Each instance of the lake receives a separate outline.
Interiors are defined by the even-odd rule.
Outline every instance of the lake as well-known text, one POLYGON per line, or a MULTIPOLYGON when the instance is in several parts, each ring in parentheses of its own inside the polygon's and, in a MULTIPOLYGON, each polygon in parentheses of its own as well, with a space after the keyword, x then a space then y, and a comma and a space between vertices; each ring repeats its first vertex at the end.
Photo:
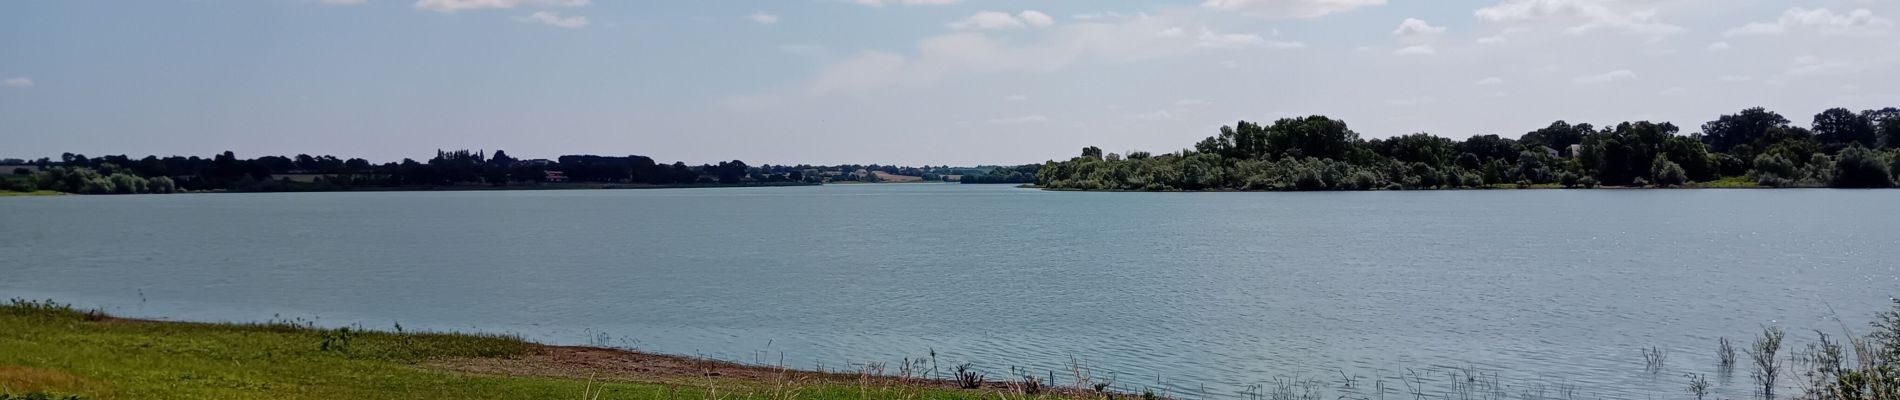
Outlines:
MULTIPOLYGON (((1715 365, 1718 336, 1744 345, 1769 324, 1789 329, 1789 348, 1801 348, 1820 331, 1867 333, 1867 323, 1900 289, 1900 191, 1784 190, 1563 190, 1310 193, 1106 193, 1052 192, 1001 186, 910 184, 728 189, 149 195, 0 198, 0 297, 50 298, 133 317, 222 321, 311 320, 320 325, 516 333, 541 342, 602 345, 808 368, 844 369, 936 354, 941 369, 967 361, 1000 380, 1016 365, 1069 382, 1071 359, 1126 388, 1158 386, 1188 397, 1290 388, 1364 397, 1381 381, 1387 396, 1408 397, 1413 377, 1425 391, 1453 391, 1451 375, 1468 369, 1498 376, 1508 394, 1622 398, 1684 398, 1687 373, 1707 374, 1724 397, 1746 397, 1751 384, 1746 366, 1724 374, 1715 365), (1664 370, 1647 372, 1641 348, 1665 349, 1664 370)), ((1791 370, 1782 385, 1798 386, 1791 370)))

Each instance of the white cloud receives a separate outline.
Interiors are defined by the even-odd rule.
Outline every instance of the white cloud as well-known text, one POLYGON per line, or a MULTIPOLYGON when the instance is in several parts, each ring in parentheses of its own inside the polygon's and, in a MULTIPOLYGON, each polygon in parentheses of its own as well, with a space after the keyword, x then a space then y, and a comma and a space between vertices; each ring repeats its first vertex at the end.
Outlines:
POLYGON ((1021 38, 978 30, 963 30, 921 39, 912 54, 867 51, 837 62, 821 71, 807 89, 816 94, 861 92, 884 87, 927 87, 949 77, 1010 72, 1054 72, 1084 61, 1094 64, 1123 62, 1184 55, 1214 49, 1265 48, 1298 48, 1305 45, 1295 41, 1272 40, 1257 34, 1218 33, 1204 28, 1198 36, 1165 37, 1156 33, 1197 22, 1195 12, 1177 12, 1121 20, 1060 24, 1021 38))
POLYGON ((1564 19, 1576 22, 1564 31, 1570 34, 1582 34, 1601 29, 1613 29, 1641 35, 1663 35, 1679 33, 1686 30, 1682 27, 1660 21, 1657 17, 1658 13, 1655 8, 1641 8, 1632 4, 1648 5, 1644 2, 1632 0, 1504 0, 1499 4, 1479 9, 1474 14, 1482 20, 1497 23, 1521 22, 1548 19, 1564 19))
POLYGON ((367 0, 320 0, 320 3, 326 5, 353 5, 364 4, 367 0))
POLYGON ((1006 117, 990 119, 988 122, 992 124, 1003 125, 1026 124, 1041 123, 1048 122, 1050 119, 1042 115, 1024 115, 1026 116, 1006 117))
POLYGON ((0 85, 7 87, 20 88, 35 86, 35 82, 31 79, 27 77, 14 77, 12 78, 8 78, 0 81, 0 85))
POLYGON ((534 21, 547 25, 565 28, 582 28, 589 25, 589 20, 584 16, 580 16, 562 17, 558 12, 548 11, 538 11, 527 17, 534 21))
POLYGON ((1708 50, 1715 51, 1729 50, 1732 46, 1727 42, 1715 42, 1708 45, 1708 50))
POLYGON ((1206 48, 1232 48, 1256 46, 1261 46, 1278 49, 1304 48, 1304 43, 1293 41, 1287 41, 1267 40, 1264 36, 1257 34, 1225 33, 1218 33, 1203 27, 1201 34, 1195 38, 1195 46, 1206 48))
POLYGON ((1416 18, 1407 18, 1393 31, 1393 35, 1404 37, 1415 36, 1429 36, 1442 34, 1447 30, 1445 27, 1433 26, 1427 22, 1416 18))
POLYGON ((449 13, 466 10, 481 9, 505 9, 525 5, 545 7, 577 7, 591 4, 591 0, 417 0, 414 4, 415 8, 425 10, 449 13))
POLYGON ((1845 34, 1876 33, 1885 32, 1895 24, 1889 19, 1875 15, 1867 9, 1858 9, 1845 13, 1836 13, 1826 8, 1810 9, 1796 7, 1788 10, 1775 22, 1756 22, 1728 30, 1724 36, 1731 37, 1753 35, 1778 35, 1801 29, 1812 30, 1826 35, 1845 34))
POLYGON ((1055 22, 1052 17, 1045 13, 1033 10, 1025 10, 1018 14, 1018 17, 1031 26, 1041 28, 1052 26, 1055 22))
POLYGON ((1405 56, 1418 55, 1433 55, 1437 54, 1436 49, 1431 46, 1425 45, 1417 45, 1405 47, 1397 50, 1392 54, 1405 56))
POLYGON ((1573 78, 1573 82, 1579 84, 1605 84, 1635 78, 1636 74, 1629 70, 1617 70, 1600 74, 1581 76, 1573 78))
POLYGON ((1017 102, 1021 102, 1026 101, 1030 98, 1024 94, 1015 94, 1006 97, 1006 101, 1017 102))
POLYGON ((1201 99, 1182 99, 1175 102, 1176 106, 1184 107, 1201 106, 1211 104, 1207 100, 1201 99))
POLYGON ((1175 114, 1167 110, 1158 110, 1153 112, 1141 113, 1128 116, 1133 119, 1146 120, 1165 120, 1174 118, 1175 114))
POLYGON ((1386 5, 1386 0, 1206 0, 1200 5, 1206 8, 1227 11, 1237 11, 1253 15, 1273 17, 1313 18, 1370 6, 1386 5))
POLYGON ((1114 19, 1122 19, 1129 18, 1129 15, 1110 11, 1112 12, 1090 13, 1075 14, 1070 17, 1077 20, 1082 20, 1086 21, 1091 20, 1114 19))
POLYGON ((1508 42, 1508 36, 1515 35, 1521 33, 1527 30, 1526 28, 1518 27, 1506 28, 1494 35, 1481 37, 1475 40, 1477 44, 1499 44, 1508 42))
POLYGON ((1202 47, 1240 47, 1260 44, 1266 41, 1264 37, 1258 34, 1221 33, 1217 33, 1207 29, 1203 29, 1201 34, 1197 38, 1197 46, 1202 47))
POLYGON ((1429 97, 1420 96, 1422 97, 1403 98, 1397 99, 1389 99, 1385 101, 1386 104, 1401 107, 1410 107, 1431 104, 1437 102, 1437 99, 1429 97))
POLYGON ((1487 77, 1476 82, 1477 85, 1485 86, 1492 85, 1497 85, 1505 83, 1505 79, 1498 77, 1487 77))
POLYGON ((1157 37, 1170 38, 1184 37, 1186 35, 1184 29, 1180 27, 1171 27, 1158 32, 1156 33, 1157 37))
POLYGON ((780 16, 769 14, 762 12, 755 12, 746 16, 746 19, 759 24, 770 25, 778 23, 780 19, 780 16))
POLYGON ((1854 64, 1840 60, 1825 60, 1812 56, 1803 56, 1793 59, 1794 66, 1787 73, 1788 75, 1801 76, 1827 75, 1848 72, 1854 68, 1854 64))
POLYGON ((1021 28, 1027 26, 1024 22, 1009 13, 990 11, 980 11, 962 21, 949 23, 949 26, 954 29, 998 29, 1021 28))
POLYGON ((889 3, 900 3, 906 5, 947 5, 956 3, 960 0, 904 0, 898 1, 876 0, 854 0, 855 4, 874 7, 882 7, 889 3))
POLYGON ((1683 94, 1687 92, 1687 89, 1680 87, 1672 87, 1659 92, 1658 91, 1658 95, 1663 96, 1673 96, 1683 94))
POLYGON ((1054 19, 1041 11, 1027 10, 1015 15, 1006 12, 990 11, 979 11, 964 20, 947 24, 951 29, 966 30, 987 30, 1016 29, 1028 27, 1044 28, 1054 25, 1054 19))

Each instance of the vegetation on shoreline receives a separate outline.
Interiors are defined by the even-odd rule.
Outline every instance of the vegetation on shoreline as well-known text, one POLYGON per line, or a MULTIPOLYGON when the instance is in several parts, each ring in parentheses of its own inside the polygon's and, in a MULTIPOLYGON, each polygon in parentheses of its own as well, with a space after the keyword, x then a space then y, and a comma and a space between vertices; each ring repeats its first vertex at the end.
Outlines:
POLYGON ((1810 127, 1793 126, 1787 118, 1761 108, 1752 108, 1703 124, 1699 133, 1684 136, 1672 123, 1626 122, 1601 128, 1559 121, 1511 140, 1494 135, 1476 135, 1462 142, 1423 133, 1365 141, 1344 122, 1321 116, 1282 119, 1266 126, 1243 121, 1182 151, 1158 155, 1138 150, 1116 155, 1091 146, 1070 160, 1046 162, 1036 175, 1037 186, 1054 189, 1154 191, 1241 190, 1342 190, 1566 187, 1807 187, 1892 188, 1900 144, 1900 109, 1890 108, 1858 112, 1837 108, 1816 114, 1810 127))
POLYGON ((326 155, 268 156, 242 160, 229 150, 209 158, 175 156, 134 158, 123 155, 96 157, 67 153, 58 159, 44 158, 36 160, 0 159, 0 193, 153 194, 184 192, 265 192, 517 189, 654 188, 810 185, 837 182, 880 182, 880 175, 919 177, 926 181, 950 181, 948 177, 968 171, 989 171, 993 168, 905 167, 882 165, 751 165, 737 160, 693 166, 680 162, 665 165, 645 156, 567 155, 554 160, 514 158, 503 151, 490 153, 465 151, 440 151, 427 161, 406 160, 375 165, 361 158, 343 159, 326 155))
POLYGON ((1021 166, 1003 167, 995 167, 982 174, 971 174, 963 175, 960 179, 960 183, 971 184, 1026 184, 1035 182, 1036 176, 1042 165, 1035 164, 1021 166))
MULTIPOLYGON (((1131 392, 1111 379, 1094 377, 1078 363, 1065 387, 1053 372, 1047 376, 1013 368, 1006 375, 992 376, 967 364, 937 366, 935 358, 907 360, 888 371, 883 363, 868 363, 840 372, 808 371, 598 348, 545 346, 508 336, 404 331, 398 323, 392 331, 318 328, 300 320, 256 324, 168 322, 120 319, 47 301, 14 301, 0 305, 0 396, 43 399, 344 398, 462 399, 466 398, 703 399, 1087 399, 1172 397, 1160 382, 1131 392)), ((1667 348, 1641 348, 1642 371, 1662 379, 1681 375, 1683 393, 1705 400, 1713 387, 1704 375, 1682 372, 1714 368, 1721 377, 1745 372, 1758 397, 1833 400, 1900 400, 1900 299, 1893 308, 1877 315, 1870 334, 1856 335, 1845 325, 1838 336, 1816 331, 1817 342, 1793 346, 1783 330, 1769 325, 1753 340, 1720 339, 1710 347, 1720 360, 1716 365, 1683 369, 1671 363, 1667 348)), ((1237 393, 1244 398, 1311 400, 1342 398, 1576 399, 1593 389, 1566 383, 1506 382, 1496 374, 1468 368, 1406 370, 1397 376, 1362 376, 1339 371, 1337 381, 1314 377, 1280 377, 1237 393)))
POLYGON ((883 374, 882 366, 844 373, 819 373, 736 364, 684 357, 649 355, 614 350, 558 347, 529 343, 513 336, 405 331, 397 324, 392 331, 317 328, 304 321, 281 321, 257 324, 168 322, 120 319, 47 301, 14 301, 0 305, 0 394, 0 398, 97 399, 215 399, 238 398, 305 399, 642 399, 975 399, 1003 395, 1010 399, 1061 398, 1099 398, 1103 394, 1056 390, 1052 388, 1025 389, 1018 381, 988 381, 968 389, 951 379, 926 379, 907 366, 896 375, 883 374), (453 367, 455 363, 535 361, 537 356, 577 351, 607 353, 613 360, 558 360, 537 365, 563 371, 487 371, 453 367), (673 375, 640 368, 608 368, 631 359, 675 366, 673 375))

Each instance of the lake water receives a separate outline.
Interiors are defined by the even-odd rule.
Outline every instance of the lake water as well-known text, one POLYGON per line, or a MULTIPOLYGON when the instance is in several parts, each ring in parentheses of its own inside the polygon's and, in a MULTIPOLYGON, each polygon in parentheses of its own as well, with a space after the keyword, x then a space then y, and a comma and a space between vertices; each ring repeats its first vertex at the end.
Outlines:
POLYGON ((0 297, 50 298, 129 316, 191 320, 244 321, 302 318, 324 325, 519 333, 531 339, 562 344, 600 344, 806 368, 850 369, 857 363, 937 355, 941 368, 967 361, 998 379, 1016 365, 1069 382, 1069 360, 1081 360, 1122 388, 1162 385, 1177 395, 1231 397, 1255 384, 1271 392, 1287 382, 1310 381, 1327 396, 1366 397, 1381 379, 1388 397, 1411 396, 1400 378, 1419 377, 1428 391, 1451 390, 1449 374, 1468 368, 1499 376, 1509 394, 1577 392, 1579 398, 1682 398, 1686 373, 1707 374, 1725 397, 1746 397, 1751 380, 1744 366, 1724 375, 1715 367, 1718 336, 1744 343, 1767 324, 1789 328, 1791 348, 1810 342, 1815 330, 1866 332, 1866 322, 1900 290, 1900 191, 1772 190, 1554 190, 1326 193, 1076 193, 993 186, 916 184, 673 190, 232 194, 0 198, 0 297), (1664 371, 1647 372, 1640 348, 1668 350, 1664 371), (1361 377, 1347 390, 1342 374, 1361 377))

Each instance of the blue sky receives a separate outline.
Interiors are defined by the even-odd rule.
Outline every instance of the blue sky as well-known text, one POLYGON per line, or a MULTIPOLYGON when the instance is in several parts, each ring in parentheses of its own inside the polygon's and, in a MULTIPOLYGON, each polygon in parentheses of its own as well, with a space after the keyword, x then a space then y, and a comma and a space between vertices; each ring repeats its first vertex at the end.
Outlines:
POLYGON ((573 154, 639 154, 694 163, 736 158, 756 163, 992 164, 1040 162, 1095 144, 1111 151, 1180 149, 1234 121, 1323 114, 1344 119, 1366 138, 1425 132, 1457 138, 1478 134, 1518 135, 1558 119, 1601 124, 1644 119, 1674 121, 1688 132, 1719 114, 1764 105, 1804 124, 1822 108, 1900 106, 1899 2, 1884 0, 1190 0, 1177 1, 978 0, 587 1, 581 0, 154 0, 150 1, 16 1, 0 3, 0 157, 36 158, 61 154, 203 155, 231 149, 245 156, 311 153, 385 161, 430 155, 435 148, 503 149, 525 158, 573 154))

